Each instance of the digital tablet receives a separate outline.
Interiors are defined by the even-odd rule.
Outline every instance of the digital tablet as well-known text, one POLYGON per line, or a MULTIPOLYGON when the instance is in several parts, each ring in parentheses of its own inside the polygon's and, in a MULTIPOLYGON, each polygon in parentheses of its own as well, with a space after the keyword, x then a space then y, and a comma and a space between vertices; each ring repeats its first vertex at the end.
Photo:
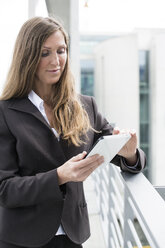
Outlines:
POLYGON ((88 157, 92 155, 97 154, 104 156, 104 163, 109 163, 121 149, 128 141, 131 137, 132 136, 128 133, 126 134, 119 134, 115 135, 101 136, 96 142, 90 151, 87 155, 86 157, 88 157))

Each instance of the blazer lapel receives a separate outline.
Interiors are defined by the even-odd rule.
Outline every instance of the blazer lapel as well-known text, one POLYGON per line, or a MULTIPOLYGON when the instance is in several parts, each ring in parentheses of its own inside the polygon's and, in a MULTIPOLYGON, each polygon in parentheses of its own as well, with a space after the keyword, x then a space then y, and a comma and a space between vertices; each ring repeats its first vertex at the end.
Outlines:
POLYGON ((27 98, 22 98, 20 99, 16 99, 16 100, 14 99, 12 100, 10 105, 8 106, 11 110, 12 109, 23 112, 30 114, 37 118, 39 120, 51 130, 51 128, 45 119, 40 112, 32 102, 27 98))
POLYGON ((26 97, 25 98, 17 99, 13 99, 8 107, 10 109, 11 109, 22 112, 27 113, 34 116, 36 118, 44 124, 49 130, 50 131, 54 134, 54 139, 56 148, 58 153, 58 157, 64 162, 66 161, 66 158, 64 152, 60 143, 57 139, 50 126, 47 122, 43 116, 34 104, 26 97))

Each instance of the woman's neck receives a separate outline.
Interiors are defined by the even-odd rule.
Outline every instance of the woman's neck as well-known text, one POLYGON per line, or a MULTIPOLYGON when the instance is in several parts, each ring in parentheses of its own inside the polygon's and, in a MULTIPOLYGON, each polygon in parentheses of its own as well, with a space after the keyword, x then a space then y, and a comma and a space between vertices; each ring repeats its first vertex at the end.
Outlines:
POLYGON ((46 102, 48 102, 48 101, 50 98, 52 87, 33 87, 33 91, 42 99, 46 102))

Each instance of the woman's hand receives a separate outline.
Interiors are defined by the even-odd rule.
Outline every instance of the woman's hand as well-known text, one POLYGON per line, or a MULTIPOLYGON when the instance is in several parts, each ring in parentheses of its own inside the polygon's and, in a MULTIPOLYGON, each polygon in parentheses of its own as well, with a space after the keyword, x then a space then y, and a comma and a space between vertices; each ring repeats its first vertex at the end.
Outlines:
POLYGON ((121 130, 118 128, 114 128, 113 133, 113 134, 117 135, 115 134, 130 133, 131 137, 129 140, 122 148, 119 152, 118 154, 122 156, 126 159, 128 164, 131 165, 135 165, 137 161, 137 156, 136 152, 137 144, 137 138, 135 130, 121 130))
POLYGON ((59 181, 59 185, 61 185, 68 182, 78 182, 83 181, 100 165, 104 162, 104 157, 97 154, 91 156, 84 159, 87 153, 85 152, 82 153, 78 154, 78 155, 73 157, 61 166, 57 168, 57 172, 59 181))

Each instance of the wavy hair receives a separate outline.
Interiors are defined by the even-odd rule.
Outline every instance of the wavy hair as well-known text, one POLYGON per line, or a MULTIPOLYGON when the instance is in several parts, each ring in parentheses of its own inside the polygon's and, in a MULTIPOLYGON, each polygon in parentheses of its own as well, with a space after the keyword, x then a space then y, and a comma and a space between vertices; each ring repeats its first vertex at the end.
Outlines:
POLYGON ((61 137, 74 145, 78 146, 84 143, 81 137, 85 135, 87 138, 87 131, 92 128, 87 113, 83 107, 75 90, 75 85, 73 77, 69 67, 69 53, 68 49, 69 43, 68 36, 61 24, 52 17, 34 17, 24 23, 17 37, 15 45, 11 64, 4 89, 1 96, 1 100, 7 100, 13 98, 18 98, 27 97, 29 93, 33 88, 35 79, 36 71, 41 57, 42 47, 47 38, 55 32, 60 30, 64 37, 67 48, 67 61, 63 72, 58 83, 52 85, 52 89, 49 104, 51 106, 53 115, 53 126, 61 137))

